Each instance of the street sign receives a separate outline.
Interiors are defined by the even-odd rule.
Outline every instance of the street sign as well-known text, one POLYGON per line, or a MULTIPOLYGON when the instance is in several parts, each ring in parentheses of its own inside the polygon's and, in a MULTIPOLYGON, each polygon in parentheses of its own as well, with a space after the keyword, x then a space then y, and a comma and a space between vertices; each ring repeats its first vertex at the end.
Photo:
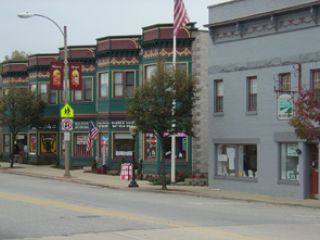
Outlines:
POLYGON ((61 108, 60 113, 60 117, 63 118, 74 118, 74 111, 70 105, 68 104, 66 104, 61 108))
POLYGON ((65 118, 61 120, 61 129, 65 131, 72 131, 73 129, 73 120, 68 118, 65 118))

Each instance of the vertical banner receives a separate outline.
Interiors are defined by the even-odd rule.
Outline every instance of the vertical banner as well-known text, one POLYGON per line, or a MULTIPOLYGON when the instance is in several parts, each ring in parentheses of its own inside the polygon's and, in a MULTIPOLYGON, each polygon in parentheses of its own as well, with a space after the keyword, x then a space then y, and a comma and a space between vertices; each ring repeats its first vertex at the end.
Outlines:
POLYGON ((69 63, 69 76, 70 86, 70 90, 80 90, 82 89, 82 85, 81 68, 81 63, 69 63))
POLYGON ((53 90, 62 90, 63 88, 63 84, 64 74, 63 76, 64 68, 64 64, 60 62, 52 62, 50 66, 50 89, 53 90))

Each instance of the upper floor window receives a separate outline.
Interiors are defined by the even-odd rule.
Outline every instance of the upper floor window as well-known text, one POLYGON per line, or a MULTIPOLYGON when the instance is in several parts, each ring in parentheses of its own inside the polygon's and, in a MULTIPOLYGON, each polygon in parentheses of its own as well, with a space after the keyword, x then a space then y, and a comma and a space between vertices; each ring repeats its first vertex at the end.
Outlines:
POLYGON ((113 93, 114 97, 132 97, 134 93, 134 72, 132 71, 128 71, 126 72, 115 72, 113 75, 113 87, 114 91, 113 93))
POLYGON ((57 90, 51 90, 50 88, 49 95, 49 104, 57 104, 57 100, 58 94, 57 90))
POLYGON ((311 88, 315 90, 320 90, 320 70, 312 70, 311 79, 311 88))
POLYGON ((155 73, 157 69, 157 65, 155 64, 151 65, 149 65, 145 66, 145 75, 144 80, 146 81, 150 81, 152 77, 155 73))
POLYGON ((279 90, 282 92, 290 92, 291 90, 291 74, 289 73, 284 73, 279 75, 279 90))
POLYGON ((247 80, 247 111, 252 112, 258 111, 257 110, 257 77, 248 77, 247 80))
POLYGON ((46 83, 40 83, 40 99, 45 102, 48 102, 48 84, 46 83))
POLYGON ((77 101, 92 101, 93 99, 93 88, 92 84, 93 84, 92 78, 88 77, 83 77, 83 88, 82 90, 78 90, 74 91, 74 100, 77 101))
POLYGON ((319 101, 320 97, 320 70, 312 70, 311 73, 311 90, 312 88, 315 92, 316 96, 319 101))
POLYGON ((32 83, 34 84, 30 84, 30 91, 34 93, 35 94, 36 94, 37 88, 36 84, 32 83))
MULTIPOLYGON (((152 77, 155 73, 157 69, 158 65, 156 64, 150 64, 152 65, 147 65, 145 66, 145 70, 144 75, 145 73, 144 80, 145 81, 150 81, 152 77)), ((183 62, 178 62, 180 63, 176 63, 176 69, 179 71, 187 73, 187 63, 183 62)), ((164 66, 166 71, 172 71, 173 69, 173 63, 165 63, 165 65, 164 66)))
POLYGON ((223 112, 223 80, 215 80, 214 82, 215 102, 215 106, 214 111, 217 112, 223 112))
MULTIPOLYGON (((180 63, 176 63, 175 66, 177 71, 183 72, 187 73, 187 63, 186 63, 178 62, 180 63)), ((173 69, 173 63, 166 63, 165 65, 165 69, 168 71, 172 71, 173 69)))
POLYGON ((109 96, 109 73, 107 72, 103 73, 99 73, 99 97, 102 98, 108 98, 109 96))

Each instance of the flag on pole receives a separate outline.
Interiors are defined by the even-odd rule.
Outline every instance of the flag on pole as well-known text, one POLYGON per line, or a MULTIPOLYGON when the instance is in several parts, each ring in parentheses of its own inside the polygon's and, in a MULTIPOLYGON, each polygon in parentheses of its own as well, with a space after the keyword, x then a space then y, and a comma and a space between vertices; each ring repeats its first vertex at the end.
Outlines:
POLYGON ((180 28, 184 26, 190 22, 189 19, 183 0, 174 0, 174 28, 173 35, 176 36, 177 36, 178 32, 179 32, 180 28))
POLYGON ((99 131, 99 129, 94 125, 92 121, 90 121, 89 124, 89 132, 87 142, 86 151, 89 152, 90 152, 93 146, 93 141, 97 138, 99 131))

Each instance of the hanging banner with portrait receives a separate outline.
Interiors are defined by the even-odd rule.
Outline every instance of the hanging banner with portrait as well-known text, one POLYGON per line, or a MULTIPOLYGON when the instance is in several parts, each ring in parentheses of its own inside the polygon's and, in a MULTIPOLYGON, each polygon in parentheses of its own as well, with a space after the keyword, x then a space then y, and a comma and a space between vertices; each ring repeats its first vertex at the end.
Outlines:
POLYGON ((40 134, 40 153, 57 153, 57 134, 47 133, 49 134, 40 134))
POLYGON ((63 88, 63 80, 64 76, 63 72, 64 64, 60 62, 52 62, 50 65, 50 89, 53 90, 62 90, 63 88))
POLYGON ((82 71, 81 67, 81 63, 69 63, 69 77, 70 89, 73 90, 82 90, 82 79, 81 75, 82 71))

